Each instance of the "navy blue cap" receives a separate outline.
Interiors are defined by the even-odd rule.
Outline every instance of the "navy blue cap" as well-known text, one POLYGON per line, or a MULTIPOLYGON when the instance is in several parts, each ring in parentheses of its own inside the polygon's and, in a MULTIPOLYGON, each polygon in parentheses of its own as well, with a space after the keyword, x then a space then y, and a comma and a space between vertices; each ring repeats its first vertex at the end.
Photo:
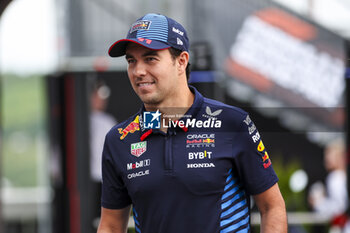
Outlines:
POLYGON ((186 32, 183 26, 174 20, 166 16, 158 14, 150 13, 140 18, 133 23, 127 35, 126 39, 122 39, 117 41, 110 47, 108 52, 111 57, 117 57, 125 55, 126 46, 130 42, 136 43, 147 48, 154 50, 161 50, 166 49, 172 47, 179 50, 184 51, 189 51, 189 41, 186 32))

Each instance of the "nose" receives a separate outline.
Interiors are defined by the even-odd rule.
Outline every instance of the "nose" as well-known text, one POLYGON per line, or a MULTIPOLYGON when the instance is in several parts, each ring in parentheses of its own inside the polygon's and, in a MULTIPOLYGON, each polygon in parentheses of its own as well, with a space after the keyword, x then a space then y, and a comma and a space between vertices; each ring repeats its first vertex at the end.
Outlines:
POLYGON ((133 74, 137 77, 142 77, 146 75, 146 67, 144 63, 142 62, 136 62, 134 65, 132 70, 133 74))

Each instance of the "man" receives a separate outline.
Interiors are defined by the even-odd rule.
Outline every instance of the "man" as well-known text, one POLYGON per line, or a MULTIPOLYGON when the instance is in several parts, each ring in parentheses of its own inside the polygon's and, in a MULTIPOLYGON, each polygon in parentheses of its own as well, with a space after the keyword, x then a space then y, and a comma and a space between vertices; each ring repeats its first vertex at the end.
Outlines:
MULTIPOLYGON (((96 200, 100 200, 101 194, 101 187, 102 173, 101 168, 102 158, 102 154, 104 142, 104 138, 106 134, 113 126, 117 124, 116 119, 110 114, 106 112, 108 104, 108 99, 110 95, 110 90, 108 86, 101 80, 95 80, 92 86, 90 96, 90 114, 89 121, 90 133, 90 169, 91 191, 91 196, 96 200)), ((96 202, 92 202, 91 204, 93 208, 93 214, 91 215, 92 221, 99 218, 101 214, 101 210, 100 201, 96 202)), ((92 226, 94 231, 96 231, 96 226, 92 226)))
POLYGON ((90 95, 90 105, 91 109, 90 116, 90 132, 92 132, 90 135, 90 149, 91 153, 90 160, 90 175, 92 180, 97 183, 100 183, 102 179, 101 162, 102 158, 101 158, 103 147, 104 141, 104 137, 109 130, 115 125, 117 124, 117 120, 110 114, 106 112, 106 110, 108 103, 108 99, 110 94, 110 90, 108 86, 102 81, 98 80, 93 85, 92 91, 90 95))
MULTIPOLYGON (((324 165, 327 171, 329 172, 326 179, 326 190, 323 190, 323 186, 317 190, 313 190, 309 195, 309 201, 314 210, 319 213, 332 218, 338 216, 342 214, 346 211, 348 202, 347 191, 346 164, 345 144, 342 139, 336 139, 338 140, 331 141, 326 147, 324 151, 324 165)), ((321 184, 320 182, 315 184, 321 184)), ((315 188, 316 186, 312 186, 315 188)))
POLYGON ((326 145, 324 152, 324 166, 328 173, 326 180, 325 186, 319 181, 312 185, 309 195, 308 200, 315 212, 329 218, 331 223, 330 232, 342 231, 338 228, 343 228, 345 223, 345 213, 348 207, 347 179, 346 170, 347 163, 346 160, 346 151, 344 139, 335 139, 326 145))
POLYGON ((128 74, 132 87, 144 104, 138 113, 113 128, 106 136, 102 164, 103 181, 102 196, 102 213, 98 233, 125 233, 132 204, 136 233, 177 233, 250 232, 250 196, 252 194, 261 214, 261 232, 278 233, 287 232, 285 205, 277 184, 278 179, 272 168, 270 160, 254 124, 246 113, 240 109, 203 97, 197 90, 187 85, 189 53, 189 43, 185 29, 179 23, 165 16, 156 14, 147 14, 136 21, 131 27, 126 38, 115 42, 109 50, 109 56, 116 57, 125 55, 128 65, 128 74))

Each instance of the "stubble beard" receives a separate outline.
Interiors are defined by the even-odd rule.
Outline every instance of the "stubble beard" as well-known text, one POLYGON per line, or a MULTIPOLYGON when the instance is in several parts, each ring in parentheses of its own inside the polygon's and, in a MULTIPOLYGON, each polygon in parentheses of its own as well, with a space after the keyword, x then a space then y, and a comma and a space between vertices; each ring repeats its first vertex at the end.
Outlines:
POLYGON ((161 99, 159 94, 154 94, 156 95, 147 96, 143 96, 143 98, 140 94, 139 97, 144 104, 146 105, 153 106, 157 106, 161 103, 161 99))

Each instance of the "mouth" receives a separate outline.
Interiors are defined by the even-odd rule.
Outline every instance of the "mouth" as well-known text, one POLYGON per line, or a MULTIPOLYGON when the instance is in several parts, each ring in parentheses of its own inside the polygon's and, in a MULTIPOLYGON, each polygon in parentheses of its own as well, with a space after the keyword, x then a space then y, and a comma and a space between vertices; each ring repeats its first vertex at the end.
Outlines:
POLYGON ((147 87, 152 85, 156 83, 154 81, 152 82, 144 82, 135 84, 137 85, 137 86, 142 88, 143 87, 147 87))

